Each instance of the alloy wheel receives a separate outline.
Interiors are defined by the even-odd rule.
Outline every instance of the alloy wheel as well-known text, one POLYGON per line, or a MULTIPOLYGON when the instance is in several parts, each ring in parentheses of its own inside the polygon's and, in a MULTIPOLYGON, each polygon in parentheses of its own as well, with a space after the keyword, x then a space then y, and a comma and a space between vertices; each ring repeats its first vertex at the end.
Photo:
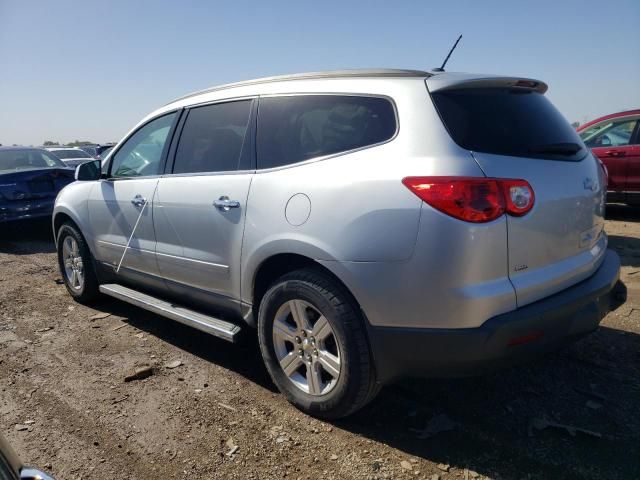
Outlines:
POLYGON ((333 329, 325 316, 315 307, 306 301, 296 299, 285 302, 277 311, 274 319, 272 336, 277 360, 288 379, 298 388, 308 394, 317 396, 329 393, 336 386, 341 370, 341 358, 339 346, 333 329))
POLYGON ((63 241, 62 252, 65 275, 68 283, 71 288, 78 291, 82 289, 84 284, 84 268, 82 258, 80 254, 78 242, 71 236, 66 236, 63 241))

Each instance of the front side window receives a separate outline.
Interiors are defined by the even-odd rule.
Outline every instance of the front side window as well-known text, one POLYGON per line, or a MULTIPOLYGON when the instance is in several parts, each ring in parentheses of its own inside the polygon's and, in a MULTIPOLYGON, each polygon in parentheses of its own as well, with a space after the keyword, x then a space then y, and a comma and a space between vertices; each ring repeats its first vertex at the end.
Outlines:
POLYGON ((604 147, 616 147, 630 145, 633 133, 638 123, 638 119, 630 119, 622 120, 610 119, 587 128, 579 134, 587 146, 591 148, 604 147))
POLYGON ((160 174, 162 153, 168 138, 176 113, 174 112, 151 121, 134 133, 112 157, 111 168, 111 176, 115 178, 150 176, 160 174))
POLYGON ((193 108, 189 112, 184 125, 176 151, 173 173, 221 172, 239 170, 251 111, 252 100, 239 101, 209 105, 193 108))
POLYGON ((271 168, 291 164, 312 158, 339 153, 377 144, 392 138, 396 131, 396 118, 394 108, 389 100, 376 97, 337 95, 298 95, 294 96, 268 97, 260 100, 258 116, 257 146, 258 168, 271 168))

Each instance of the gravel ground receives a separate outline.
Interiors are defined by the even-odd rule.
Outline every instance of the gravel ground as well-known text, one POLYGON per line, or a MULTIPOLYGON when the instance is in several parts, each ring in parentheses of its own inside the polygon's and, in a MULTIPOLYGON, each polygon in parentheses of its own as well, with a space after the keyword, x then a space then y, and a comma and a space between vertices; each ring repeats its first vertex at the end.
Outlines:
POLYGON ((59 479, 236 478, 240 479, 299 478, 304 479, 513 478, 640 479, 640 210, 611 205, 607 225, 611 245, 621 255, 628 302, 605 318, 600 329, 567 349, 528 366, 480 378, 451 380, 408 380, 384 389, 376 401, 348 420, 332 423, 315 420, 295 410, 277 393, 261 363, 256 340, 250 336, 234 346, 120 302, 107 300, 90 308, 74 303, 61 285, 48 223, 0 229, 0 429, 26 462, 41 467, 59 479), (155 368, 150 378, 125 383, 123 379, 144 364, 155 368), (165 366, 176 359, 183 363, 174 369, 165 366))

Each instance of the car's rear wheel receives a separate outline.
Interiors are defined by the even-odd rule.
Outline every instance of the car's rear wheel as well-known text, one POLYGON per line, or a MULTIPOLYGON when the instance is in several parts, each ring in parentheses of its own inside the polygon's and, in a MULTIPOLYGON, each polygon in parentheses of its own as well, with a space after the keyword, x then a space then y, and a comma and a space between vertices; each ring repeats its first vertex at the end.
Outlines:
POLYGON ((362 316, 356 303, 344 288, 330 276, 318 270, 306 269, 289 273, 278 280, 266 293, 260 303, 258 325, 261 352, 268 370, 275 384, 291 403, 308 414, 324 418, 339 418, 350 414, 362 407, 375 396, 379 388, 376 381, 362 316))
POLYGON ((94 270, 92 257, 88 247, 82 235, 72 223, 65 223, 59 230, 57 236, 57 244, 59 268, 66 288, 72 297, 79 302, 86 303, 95 299, 99 293, 99 287, 97 278, 94 270))

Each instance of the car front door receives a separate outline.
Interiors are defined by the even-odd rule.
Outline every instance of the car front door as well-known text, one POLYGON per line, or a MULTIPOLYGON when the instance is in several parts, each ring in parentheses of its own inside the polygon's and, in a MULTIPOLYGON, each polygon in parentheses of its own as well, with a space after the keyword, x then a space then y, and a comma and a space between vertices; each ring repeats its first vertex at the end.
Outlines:
POLYGON ((634 199, 634 203, 638 203, 640 199, 637 195, 640 195, 640 120, 638 120, 632 142, 628 150, 628 156, 626 157, 627 165, 627 191, 630 193, 637 194, 634 199))
POLYGON ((152 120, 134 132, 110 158, 106 178, 100 181, 92 190, 88 201, 89 217, 94 239, 94 248, 96 259, 119 270, 119 275, 139 278, 139 274, 158 276, 158 269, 155 257, 155 237, 152 220, 154 196, 163 166, 163 160, 166 156, 167 146, 178 113, 173 112, 152 120))
POLYGON ((606 166, 609 174, 608 185, 608 191, 622 193, 628 190, 629 161, 633 155, 632 139, 638 123, 637 117, 606 120, 590 127, 580 133, 587 146, 591 148, 593 152, 606 166))
POLYGON ((175 293, 200 298, 202 293, 208 299, 221 304, 239 298, 240 278, 240 255, 247 207, 246 202, 254 171, 253 136, 254 101, 249 99, 193 107, 188 110, 176 143, 171 150, 172 161, 167 174, 160 179, 153 211, 157 245, 156 250, 159 270, 175 293))

